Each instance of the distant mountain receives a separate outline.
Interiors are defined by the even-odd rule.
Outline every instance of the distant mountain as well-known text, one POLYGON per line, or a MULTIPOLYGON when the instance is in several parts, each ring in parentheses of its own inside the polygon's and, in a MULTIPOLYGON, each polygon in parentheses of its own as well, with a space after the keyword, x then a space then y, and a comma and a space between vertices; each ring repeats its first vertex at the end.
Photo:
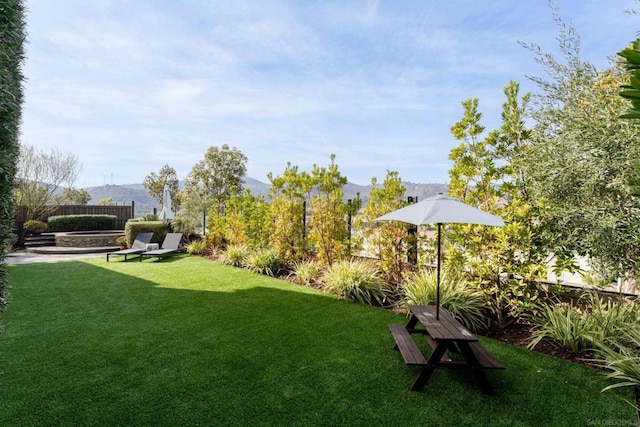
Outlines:
POLYGON ((154 207, 160 209, 157 203, 148 193, 142 184, 132 184, 128 185, 106 185, 95 187, 89 187, 85 189, 91 197, 89 204, 98 204, 102 200, 112 198, 114 203, 120 205, 124 204, 129 205, 134 201, 134 212, 136 216, 143 214, 152 213, 154 207))
MULTIPOLYGON (((158 211, 162 208, 147 192, 142 184, 129 184, 125 185, 107 185, 84 188, 92 196, 88 204, 99 204, 100 201, 108 198, 112 198, 114 203, 130 205, 132 201, 135 202, 135 216, 151 213, 155 207, 158 211)), ((430 183, 424 184, 418 183, 402 182, 406 189, 405 197, 417 197, 419 201, 431 196, 441 193, 447 194, 447 184, 430 183)), ((365 205, 368 201, 372 185, 366 185, 366 186, 350 183, 343 188, 344 194, 344 199, 355 199, 358 195, 365 205)), ((271 185, 249 177, 245 177, 245 188, 249 189, 253 195, 266 196, 269 192, 271 185)), ((182 188, 182 181, 180 185, 182 188)))
POLYGON ((269 193, 271 185, 257 180, 249 177, 245 177, 244 187, 250 189, 252 195, 265 196, 269 193))
MULTIPOLYGON (((421 184, 423 183, 402 182, 402 185, 406 188, 405 197, 409 197, 418 198, 418 201, 422 200, 440 193, 446 194, 448 188, 446 184, 431 183, 421 184)), ((349 183, 343 188, 345 199, 355 199, 358 195, 362 201, 363 205, 369 201, 372 185, 367 185, 365 186, 349 183)), ((379 183, 376 187, 382 187, 379 183)))

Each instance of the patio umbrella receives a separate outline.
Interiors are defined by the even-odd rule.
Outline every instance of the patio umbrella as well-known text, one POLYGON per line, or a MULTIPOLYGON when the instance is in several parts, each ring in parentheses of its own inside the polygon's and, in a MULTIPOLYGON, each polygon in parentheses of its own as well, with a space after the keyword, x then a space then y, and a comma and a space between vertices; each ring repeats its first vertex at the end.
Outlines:
POLYGON ((375 219, 375 221, 399 221, 409 223, 417 226, 425 224, 437 224, 437 280, 436 303, 436 318, 439 319, 440 287, 441 253, 441 229, 443 223, 463 223, 496 226, 504 226, 504 221, 500 217, 486 212, 466 204, 454 198, 440 194, 389 213, 375 219))
POLYGON ((169 185, 165 184, 163 192, 163 204, 162 209, 159 215, 159 219, 166 222, 173 219, 174 216, 171 205, 172 204, 171 199, 171 194, 169 185))

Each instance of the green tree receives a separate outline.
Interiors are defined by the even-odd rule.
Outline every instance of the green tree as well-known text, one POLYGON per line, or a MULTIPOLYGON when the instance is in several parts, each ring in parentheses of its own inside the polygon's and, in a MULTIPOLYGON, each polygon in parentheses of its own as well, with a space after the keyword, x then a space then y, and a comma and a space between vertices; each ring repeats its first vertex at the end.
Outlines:
POLYGON ((91 197, 89 193, 84 189, 80 189, 66 188, 62 194, 62 204, 75 205, 87 205, 91 197))
POLYGON ((634 279, 639 271, 640 241, 637 237, 640 232, 640 199, 633 197, 634 189, 629 184, 629 178, 636 175, 640 148, 637 122, 619 119, 629 106, 618 94, 620 85, 628 84, 628 77, 620 63, 600 72, 579 57, 579 39, 574 30, 563 27, 558 37, 563 58, 559 60, 533 46, 537 61, 545 68, 548 78, 534 78, 540 89, 533 115, 537 123, 530 148, 526 155, 527 174, 531 177, 531 189, 534 199, 541 201, 545 239, 551 242, 554 253, 564 259, 570 259, 576 254, 588 256, 595 268, 611 279, 625 276, 634 279))
POLYGON ((330 265, 335 261, 348 256, 349 240, 347 220, 349 207, 343 200, 343 187, 348 183, 347 178, 341 175, 333 153, 330 157, 332 163, 327 167, 321 167, 314 165, 311 175, 312 189, 309 195, 310 202, 309 241, 316 249, 320 262, 330 265))
POLYGON ((225 144, 219 147, 215 146, 209 147, 205 154, 204 159, 198 162, 192 169, 185 181, 185 189, 181 201, 186 202, 187 209, 198 215, 204 211, 208 211, 212 208, 223 214, 226 202, 232 194, 241 194, 243 186, 243 179, 246 174, 246 167, 247 157, 238 149, 225 144))
POLYGON ((270 207, 263 198, 252 195, 249 189, 246 189, 244 193, 238 196, 233 193, 227 203, 225 219, 225 232, 229 244, 245 244, 251 248, 256 249, 260 249, 268 247, 273 227, 273 219, 271 215, 270 207))
POLYGON ((158 173, 152 172, 144 178, 143 183, 144 187, 151 197, 155 199, 160 205, 164 204, 164 189, 165 185, 168 185, 170 190, 172 206, 175 210, 179 207, 180 201, 178 197, 179 187, 179 183, 175 169, 167 164, 165 164, 158 173))
POLYGON ((22 68, 24 59, 25 23, 23 2, 19 0, 3 0, 0 4, 0 115, 0 178, 0 312, 2 312, 6 303, 8 283, 7 278, 7 268, 5 263, 7 244, 10 240, 14 217, 13 192, 19 154, 19 129, 21 118, 23 95, 22 83, 23 79, 22 68))
POLYGON ((403 273, 406 269, 407 243, 406 237, 409 226, 405 223, 392 221, 373 223, 376 218, 398 209, 404 206, 403 198, 406 190, 402 183, 397 171, 388 171, 382 186, 377 186, 377 179, 373 177, 369 201, 362 214, 356 220, 355 225, 362 235, 363 241, 367 243, 364 250, 375 256, 380 261, 380 268, 388 281, 396 284, 402 282, 403 273))
POLYGON ((450 194, 469 204, 502 216, 506 224, 503 228, 471 225, 454 225, 448 228, 447 265, 457 271, 469 270, 472 276, 471 281, 482 290, 491 313, 499 328, 518 318, 522 313, 531 309, 537 297, 536 282, 544 271, 545 248, 538 244, 537 210, 529 197, 528 180, 524 171, 523 154, 530 143, 530 130, 525 127, 525 120, 530 94, 519 97, 519 85, 511 81, 504 91, 506 97, 502 114, 502 126, 483 137, 485 128, 480 124, 482 115, 478 111, 478 99, 463 101, 464 117, 452 127, 452 134, 463 143, 451 151, 450 158, 455 163, 449 173, 451 180, 449 188, 450 194))
POLYGON ((38 219, 64 203, 65 199, 64 195, 59 193, 60 187, 67 187, 72 189, 81 169, 77 156, 69 152, 64 152, 55 148, 47 152, 39 150, 32 146, 24 145, 21 149, 15 186, 15 201, 17 205, 27 207, 27 219, 38 219))
POLYGON ((271 236, 271 244, 278 252, 285 263, 292 265, 304 257, 307 249, 305 223, 305 195, 309 192, 312 185, 310 176, 307 172, 299 171, 297 166, 292 166, 289 162, 282 175, 278 176, 269 173, 268 178, 271 184, 269 196, 271 200, 270 210, 273 221, 273 230, 271 236))

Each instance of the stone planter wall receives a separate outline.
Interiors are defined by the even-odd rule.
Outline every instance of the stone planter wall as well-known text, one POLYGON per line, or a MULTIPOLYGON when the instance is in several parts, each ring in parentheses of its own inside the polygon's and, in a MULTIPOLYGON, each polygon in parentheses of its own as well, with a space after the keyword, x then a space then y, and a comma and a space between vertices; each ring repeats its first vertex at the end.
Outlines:
POLYGON ((124 236, 124 232, 114 231, 116 232, 88 234, 63 233, 56 234, 56 246, 63 247, 101 247, 120 246, 115 242, 118 237, 124 236))

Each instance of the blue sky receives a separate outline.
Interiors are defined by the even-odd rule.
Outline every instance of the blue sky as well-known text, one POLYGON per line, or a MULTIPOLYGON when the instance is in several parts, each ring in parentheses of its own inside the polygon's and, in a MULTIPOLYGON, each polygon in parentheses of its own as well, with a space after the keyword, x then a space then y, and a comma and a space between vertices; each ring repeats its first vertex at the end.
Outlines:
MULTIPOLYGON (((403 181, 447 183, 450 151, 457 143, 449 129, 461 117, 463 100, 477 96, 487 129, 498 127, 504 88, 511 79, 520 82, 523 90, 536 92, 526 75, 543 76, 531 53, 517 42, 537 43, 546 51, 557 52, 557 27, 547 0, 351 1, 133 0, 26 0, 28 36, 22 142, 47 150, 54 147, 77 154, 83 169, 77 187, 139 183, 150 173, 169 163, 182 180, 210 146, 226 144, 239 148, 248 158, 248 176, 266 182, 269 171, 279 176, 288 162, 310 171, 313 164, 327 165, 332 152, 341 171, 351 182, 366 185, 376 176, 382 182, 388 169, 398 171, 403 181)), ((631 0, 555 0, 563 19, 575 27, 582 40, 582 57, 602 69, 640 30, 640 18, 624 11, 640 4, 631 0)))

